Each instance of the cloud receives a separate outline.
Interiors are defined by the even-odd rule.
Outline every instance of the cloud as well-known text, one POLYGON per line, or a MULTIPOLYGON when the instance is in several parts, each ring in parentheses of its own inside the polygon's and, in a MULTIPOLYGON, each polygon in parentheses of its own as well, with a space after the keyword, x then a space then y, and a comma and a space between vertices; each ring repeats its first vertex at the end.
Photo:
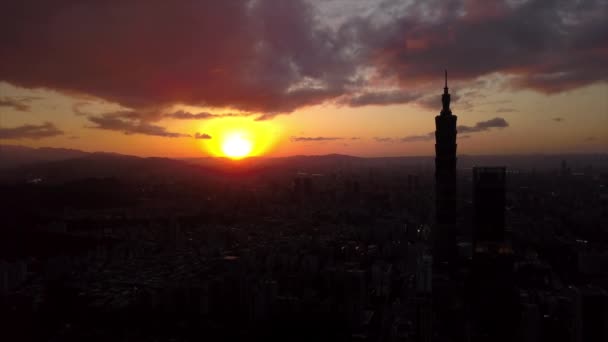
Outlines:
POLYGON ((204 133, 198 133, 198 132, 194 134, 195 139, 202 139, 206 140, 211 139, 213 138, 208 134, 204 133))
POLYGON ((87 106, 90 104, 87 102, 77 102, 72 104, 72 112, 77 116, 87 116, 90 114, 83 111, 82 108, 87 106))
POLYGON ((518 110, 513 108, 499 108, 495 111, 498 113, 503 113, 518 112, 518 110))
POLYGON ((16 127, 10 128, 0 128, 0 139, 38 139, 56 136, 65 134, 64 132, 57 128, 53 123, 49 122, 44 123, 39 125, 28 124, 16 127))
POLYGON ((109 113, 98 116, 89 116, 87 119, 96 125, 87 128, 89 128, 118 131, 128 135, 133 134, 139 134, 172 138, 187 137, 191 135, 172 132, 167 131, 163 126, 154 125, 142 120, 130 120, 123 117, 119 111, 116 116, 109 113))
POLYGON ((552 119, 554 122, 559 122, 557 123, 562 122, 564 121, 564 119, 560 117, 556 117, 552 119))
MULTIPOLYGON (((479 96, 473 96, 470 94, 467 96, 461 95, 457 92, 451 94, 452 111, 453 110, 458 112, 463 111, 471 111, 473 108, 473 104, 472 100, 475 98, 479 98, 479 96)), ((424 108, 433 110, 440 111, 442 107, 441 99, 441 95, 437 94, 425 96, 416 100, 416 104, 424 108)))
POLYGON ((585 138, 585 142, 594 142, 596 139, 596 137, 592 136, 587 137, 585 138))
POLYGON ((226 117, 234 117, 249 116, 254 114, 252 113, 246 113, 248 112, 240 113, 225 113, 217 114, 206 112, 193 113, 181 110, 172 113, 166 114, 165 117, 176 119, 187 120, 196 120, 217 118, 226 117))
POLYGON ((327 141, 331 141, 342 140, 345 138, 339 137, 323 137, 321 136, 313 137, 295 136, 291 136, 289 141, 296 142, 312 142, 327 141))
MULTIPOLYGON (((340 6, 332 12, 338 18, 330 17, 316 6, 337 6, 305 0, 278 1, 270 0, 185 0, 169 4, 162 0, 112 2, 103 0, 51 1, 21 0, 5 5, 0 15, 0 80, 26 88, 39 87, 100 98, 141 114, 147 121, 158 120, 158 114, 177 104, 223 108, 263 114, 257 120, 266 120, 302 107, 342 99, 352 106, 397 104, 421 100, 418 94, 425 93, 441 79, 443 67, 449 68, 451 82, 460 82, 462 88, 485 76, 503 75, 512 88, 532 89, 545 93, 561 92, 608 79, 605 63, 608 44, 608 23, 605 19, 608 3, 598 0, 564 1, 529 0, 525 1, 494 1, 491 6, 480 0, 387 0, 356 5, 357 11, 341 11, 340 6), (379 92, 369 90, 388 85, 401 89, 397 91, 379 92)), ((201 113, 193 113, 194 118, 207 118, 201 113)), ((441 104, 435 97, 434 108, 441 104)))
POLYGON ((66 0, 43 4, 32 0, 23 0, 4 7, 0 17, 0 53, 2 60, 0 67, 0 79, 26 88, 43 87, 65 92, 92 95, 140 112, 152 108, 166 108, 177 103, 213 107, 229 107, 245 111, 262 112, 269 116, 292 111, 303 106, 319 103, 343 94, 358 66, 348 40, 318 26, 315 9, 306 1, 188 0, 170 3, 162 0, 115 2, 88 0, 76 3, 66 0))
POLYGON ((457 131, 460 133, 469 133, 480 132, 489 130, 493 128, 504 128, 509 126, 508 122, 503 118, 498 117, 485 121, 477 122, 474 126, 470 126, 462 125, 457 127, 457 131))
MULTIPOLYGON (((246 112, 240 113, 222 113, 218 114, 207 112, 192 113, 187 111, 182 110, 166 113, 166 110, 153 108, 148 110, 140 111, 126 109, 109 113, 102 113, 101 115, 124 118, 131 120, 158 121, 165 118, 183 120, 200 120, 227 117, 237 117, 254 115, 251 113, 246 112)), ((82 108, 90 104, 86 102, 77 102, 72 105, 72 110, 76 116, 90 116, 93 115, 82 110, 82 108)))
POLYGON ((400 142, 413 142, 426 141, 433 140, 435 137, 435 132, 429 132, 429 133, 422 135, 413 135, 404 137, 399 139, 400 142))
MULTIPOLYGON (((513 88, 533 89, 545 93, 553 93, 572 89, 595 82, 608 80, 608 70, 604 67, 608 42, 608 23, 605 19, 608 3, 604 1, 584 0, 575 2, 534 0, 523 1, 493 1, 491 5, 481 0, 430 0, 426 1, 414 1, 400 12, 395 14, 396 19, 384 25, 373 25, 364 21, 353 24, 361 36, 374 47, 373 54, 375 63, 382 77, 396 76, 402 86, 412 86, 437 79, 445 65, 449 70, 450 80, 471 81, 483 76, 499 73, 505 75, 513 88)), ((396 7, 400 2, 395 0, 388 2, 396 7)))
POLYGON ((2 97, 0 100, 0 107, 9 107, 21 112, 29 111, 30 107, 28 103, 34 100, 39 99, 38 97, 21 97, 17 98, 9 97, 2 97))
POLYGON ((381 143, 393 143, 397 141, 393 138, 389 137, 373 137, 374 141, 381 143))
MULTIPOLYGON (((466 133, 468 134, 458 136, 459 139, 465 139, 470 138, 470 133, 476 133, 485 131, 489 130, 493 128, 504 128, 509 126, 508 122, 505 119, 497 117, 486 121, 482 121, 478 122, 473 126, 464 126, 466 125, 457 126, 457 131, 459 134, 466 133)), ((411 142, 430 141, 435 139, 435 131, 426 134, 420 135, 412 135, 400 138, 398 141, 403 143, 411 142)), ((389 142, 396 141, 398 140, 380 140, 383 139, 392 139, 390 138, 375 138, 377 142, 389 142)))
POLYGON ((352 96, 343 102, 352 107, 357 107, 371 105, 388 105, 409 103, 421 97, 421 95, 417 93, 409 93, 401 90, 395 91, 373 92, 368 92, 352 96))

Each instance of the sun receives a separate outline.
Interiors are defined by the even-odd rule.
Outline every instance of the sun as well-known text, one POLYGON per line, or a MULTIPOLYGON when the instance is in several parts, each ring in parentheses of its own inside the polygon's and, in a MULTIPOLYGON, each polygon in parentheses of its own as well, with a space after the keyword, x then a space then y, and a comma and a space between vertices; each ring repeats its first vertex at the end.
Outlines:
MULTIPOLYGON (((206 134, 212 138, 206 139, 198 139, 194 142, 210 156, 229 158, 235 160, 239 160, 244 158, 262 156, 270 152, 282 137, 281 126, 270 120, 259 121, 250 116, 236 117, 227 116, 222 118, 206 120, 200 122, 195 131, 206 134)), ((207 109, 196 108, 196 110, 206 111, 207 109)))
POLYGON ((248 156, 251 152, 253 148, 252 142, 241 134, 231 134, 226 137, 222 142, 221 148, 224 154, 228 157, 232 159, 240 159, 248 156))

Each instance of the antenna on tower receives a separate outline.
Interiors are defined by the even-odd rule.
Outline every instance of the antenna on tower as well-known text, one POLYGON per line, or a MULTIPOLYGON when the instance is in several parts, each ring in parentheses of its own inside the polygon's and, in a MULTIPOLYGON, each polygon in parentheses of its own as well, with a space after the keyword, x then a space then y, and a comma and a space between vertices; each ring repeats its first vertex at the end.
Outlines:
POLYGON ((448 88, 447 83, 447 69, 445 69, 445 88, 448 88))

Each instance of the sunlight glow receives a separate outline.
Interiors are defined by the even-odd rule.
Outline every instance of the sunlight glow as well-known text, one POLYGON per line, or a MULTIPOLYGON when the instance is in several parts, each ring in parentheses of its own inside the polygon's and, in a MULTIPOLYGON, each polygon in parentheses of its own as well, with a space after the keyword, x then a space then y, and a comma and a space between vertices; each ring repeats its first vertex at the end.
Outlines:
POLYGON ((252 149, 252 142, 240 134, 235 133, 230 135, 226 137, 222 143, 222 150, 225 155, 230 158, 235 159, 240 159, 247 156, 251 153, 252 149))
POLYGON ((264 121, 255 121, 253 117, 224 117, 222 118, 202 121, 197 128, 196 132, 203 132, 210 135, 213 139, 207 139, 198 141, 200 148, 210 155, 218 157, 226 157, 236 160, 250 157, 266 155, 273 149, 281 138, 281 127, 274 122, 268 120, 264 121))

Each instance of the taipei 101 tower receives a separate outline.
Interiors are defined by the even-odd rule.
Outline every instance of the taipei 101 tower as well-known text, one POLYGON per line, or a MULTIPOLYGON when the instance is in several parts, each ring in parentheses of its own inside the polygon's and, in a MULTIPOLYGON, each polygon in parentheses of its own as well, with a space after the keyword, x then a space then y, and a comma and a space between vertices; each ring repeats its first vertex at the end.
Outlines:
POLYGON ((441 264, 447 262, 455 255, 456 245, 456 154, 457 147, 456 140, 457 131, 456 128, 457 116, 453 115, 450 106, 451 97, 448 90, 447 79, 447 69, 445 72, 445 83, 444 92, 442 96, 442 109, 439 115, 435 117, 436 129, 435 135, 436 139, 435 149, 436 155, 435 161, 436 203, 436 220, 433 235, 434 240, 433 253, 434 263, 441 264))

